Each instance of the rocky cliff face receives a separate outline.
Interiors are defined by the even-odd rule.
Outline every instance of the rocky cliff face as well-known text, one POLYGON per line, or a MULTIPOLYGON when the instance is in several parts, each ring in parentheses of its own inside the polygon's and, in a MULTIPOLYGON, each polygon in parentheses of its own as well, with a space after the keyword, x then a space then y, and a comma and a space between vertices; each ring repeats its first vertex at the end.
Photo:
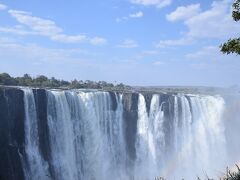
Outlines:
MULTIPOLYGON (((202 165, 198 162, 203 162, 206 169, 213 167, 217 168, 224 164, 228 159, 226 155, 227 140, 232 139, 232 133, 225 134, 222 115, 225 107, 224 99, 219 96, 176 94, 178 93, 124 92, 83 91, 7 88, 0 88, 0 180, 22 180, 26 179, 53 180, 64 180, 97 179, 101 180, 116 179, 124 180, 145 178, 150 179, 160 175, 170 178, 175 177, 184 177, 189 179, 202 172, 202 165), (174 161, 174 167, 170 175, 166 174, 168 166, 174 161), (224 160, 216 158, 222 156, 224 160), (215 148, 220 149, 217 153, 215 148), (192 165, 196 168, 191 169, 192 165)), ((235 110, 225 117, 232 117, 235 110)))
POLYGON ((128 160, 130 161, 129 164, 132 164, 136 158, 136 151, 135 147, 136 137, 137 126, 138 112, 138 94, 134 93, 128 93, 123 95, 123 108, 124 106, 123 113, 124 122, 125 126, 124 125, 125 133, 125 139, 126 143, 127 151, 129 154, 130 159, 128 160))
POLYGON ((0 165, 0 179, 7 180, 23 180, 24 178, 23 169, 23 165, 21 161, 24 154, 24 119, 25 117, 24 112, 23 91, 18 89, 6 88, 1 88, 0 91, 0 158, 1 156, 0 165))

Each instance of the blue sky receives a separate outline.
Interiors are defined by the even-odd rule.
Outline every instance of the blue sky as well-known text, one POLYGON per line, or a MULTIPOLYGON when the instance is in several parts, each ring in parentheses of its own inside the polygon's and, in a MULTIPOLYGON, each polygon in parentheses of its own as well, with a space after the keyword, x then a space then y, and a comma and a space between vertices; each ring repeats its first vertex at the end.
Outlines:
POLYGON ((20 76, 26 73, 36 76, 41 74, 62 79, 103 80, 110 82, 121 82, 131 85, 145 85, 222 86, 240 85, 240 57, 235 55, 222 55, 219 51, 219 45, 231 37, 240 36, 240 24, 233 21, 231 17, 231 0, 219 0, 215 1, 207 0, 109 0, 102 1, 92 0, 85 1, 77 0, 64 1, 60 0, 53 0, 49 1, 43 0, 0 0, 0 72, 7 72, 14 76, 20 76))

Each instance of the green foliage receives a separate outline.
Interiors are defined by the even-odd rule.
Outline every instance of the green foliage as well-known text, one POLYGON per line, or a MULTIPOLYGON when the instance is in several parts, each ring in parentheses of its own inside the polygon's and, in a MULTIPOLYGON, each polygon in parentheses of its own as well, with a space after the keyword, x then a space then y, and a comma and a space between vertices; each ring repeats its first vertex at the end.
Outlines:
MULTIPOLYGON (((238 55, 240 55, 240 38, 236 38, 234 39, 230 39, 225 43, 220 46, 222 52, 227 54, 234 53, 238 55)), ((233 7, 232 16, 234 20, 235 21, 239 21, 240 19, 240 0, 235 0, 234 4, 233 2, 233 7)))
POLYGON ((228 54, 232 53, 236 53, 236 54, 240 55, 240 38, 236 38, 238 39, 229 39, 228 42, 224 43, 221 47, 221 51, 224 53, 228 54))
POLYGON ((236 0, 233 5, 233 9, 232 16, 235 21, 239 21, 240 19, 240 0, 236 0))
POLYGON ((111 83, 106 83, 108 82, 102 81, 96 82, 88 80, 84 81, 80 80, 81 81, 75 80, 68 82, 70 81, 60 80, 56 79, 53 77, 49 79, 48 77, 41 75, 37 76, 36 78, 32 78, 30 75, 26 74, 25 73, 23 77, 17 77, 15 78, 6 73, 2 73, 1 75, 0 73, 0 85, 21 86, 42 87, 51 88, 55 88, 76 89, 84 88, 89 89, 97 89, 114 90, 118 90, 120 91, 125 90, 129 90, 132 88, 129 86, 127 86, 121 83, 121 84, 115 86, 111 83))
POLYGON ((11 78, 11 76, 10 75, 6 73, 2 73, 1 75, 0 73, 0 84, 5 85, 17 85, 17 83, 15 79, 11 78))

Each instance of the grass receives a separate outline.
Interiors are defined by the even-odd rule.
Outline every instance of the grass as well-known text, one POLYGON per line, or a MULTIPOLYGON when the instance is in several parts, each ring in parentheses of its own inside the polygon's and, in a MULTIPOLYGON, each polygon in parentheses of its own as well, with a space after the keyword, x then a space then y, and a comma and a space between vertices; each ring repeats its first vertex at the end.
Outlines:
POLYGON ((230 169, 229 171, 227 167, 227 172, 225 176, 227 176, 222 179, 223 180, 240 180, 240 169, 238 165, 236 165, 237 169, 237 172, 231 172, 230 169))
MULTIPOLYGON (((217 179, 221 180, 240 180, 240 169, 238 165, 236 165, 237 169, 237 171, 234 171, 236 172, 229 170, 227 167, 227 171, 223 177, 220 177, 217 179)), ((156 177, 155 180, 167 180, 166 178, 160 177, 156 177)), ((203 179, 206 180, 216 180, 216 179, 210 178, 206 175, 207 176, 203 179)), ((197 180, 203 180, 199 177, 197 177, 197 180)), ((183 178, 179 180, 184 180, 183 178)))

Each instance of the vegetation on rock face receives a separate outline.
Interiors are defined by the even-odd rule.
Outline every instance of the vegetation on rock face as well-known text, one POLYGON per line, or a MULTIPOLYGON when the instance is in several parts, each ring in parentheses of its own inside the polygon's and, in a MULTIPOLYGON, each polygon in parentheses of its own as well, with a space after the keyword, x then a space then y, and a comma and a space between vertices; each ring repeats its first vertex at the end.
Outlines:
POLYGON ((96 82, 88 80, 84 81, 80 80, 81 81, 74 79, 76 80, 70 81, 60 80, 56 79, 53 77, 49 79, 48 77, 41 75, 40 75, 35 78, 31 77, 30 75, 26 74, 25 73, 23 77, 17 77, 15 78, 6 73, 1 73, 0 76, 0 85, 17 86, 27 86, 36 87, 57 88, 61 88, 78 89, 82 88, 91 89, 105 89, 112 90, 110 89, 117 90, 129 90, 132 88, 129 86, 127 86, 121 83, 116 85, 102 81, 96 82))
POLYGON ((240 169, 238 165, 236 165, 237 169, 237 172, 232 172, 229 170, 227 170, 227 172, 226 177, 222 180, 240 180, 240 169))
MULTIPOLYGON (((225 175, 223 176, 225 177, 219 177, 219 180, 240 180, 240 169, 238 165, 236 165, 237 169, 237 171, 235 172, 231 172, 227 167, 227 171, 225 175)), ((168 180, 162 177, 156 177, 155 180, 168 180)), ((207 175, 206 178, 203 179, 212 180, 216 180, 211 178, 210 179, 207 175)), ((197 176, 196 178, 197 180, 201 180, 201 178, 197 176)), ((184 178, 181 179, 184 180, 184 178)))
MULTIPOLYGON (((227 54, 234 53, 238 55, 240 55, 240 37, 238 38, 230 39, 225 43, 221 45, 221 50, 222 52, 227 54)), ((235 0, 235 2, 233 4, 233 9, 232 16, 234 20, 235 21, 239 21, 240 19, 240 0, 235 0)))

